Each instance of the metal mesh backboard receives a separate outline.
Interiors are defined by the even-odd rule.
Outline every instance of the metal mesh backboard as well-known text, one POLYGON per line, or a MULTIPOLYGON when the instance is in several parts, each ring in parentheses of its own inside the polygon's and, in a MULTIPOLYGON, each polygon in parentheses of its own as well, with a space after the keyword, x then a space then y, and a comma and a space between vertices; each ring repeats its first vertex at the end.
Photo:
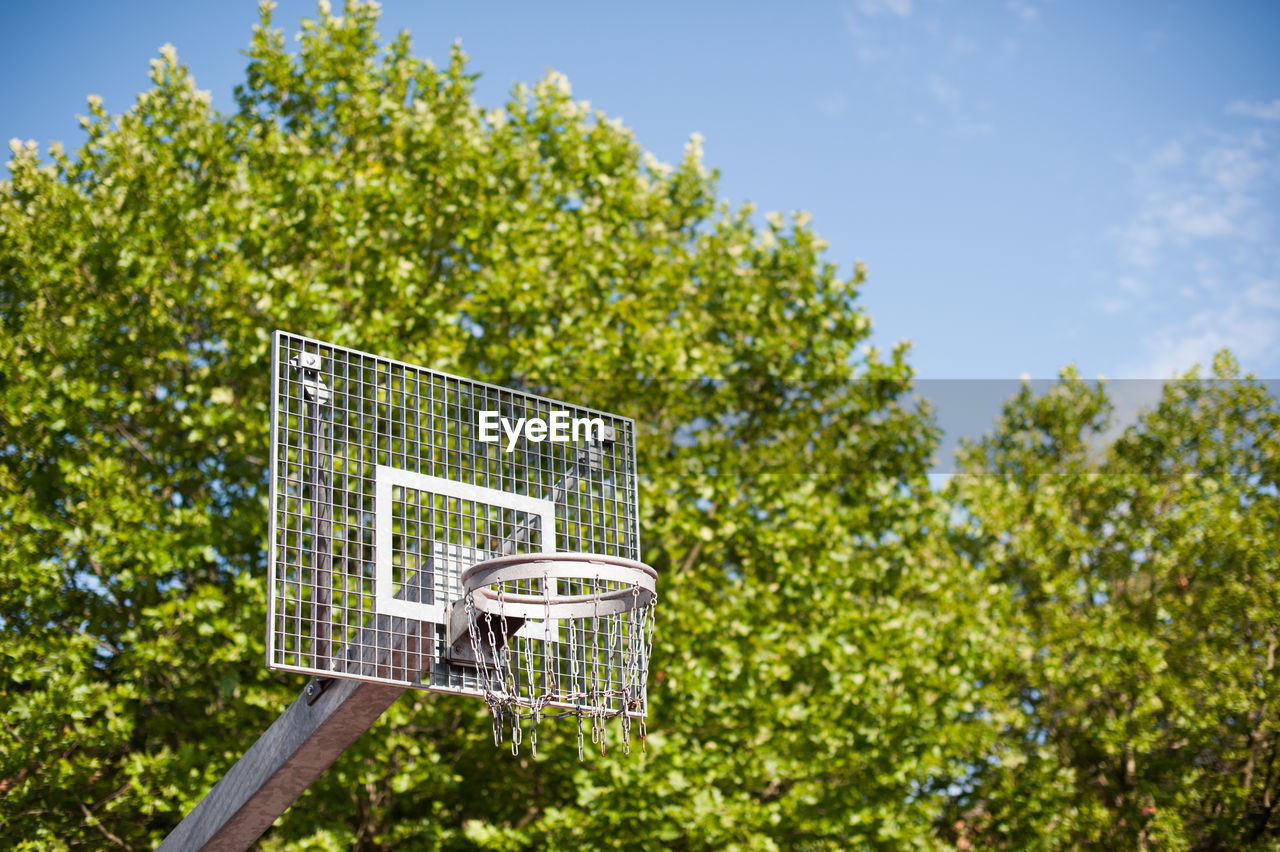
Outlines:
POLYGON ((442 691, 481 694, 475 666, 466 664, 449 645, 449 615, 461 595, 459 575, 474 563, 505 554, 564 551, 639 559, 634 424, 630 419, 277 331, 273 337, 270 558, 268 667, 320 676, 353 678, 442 691))

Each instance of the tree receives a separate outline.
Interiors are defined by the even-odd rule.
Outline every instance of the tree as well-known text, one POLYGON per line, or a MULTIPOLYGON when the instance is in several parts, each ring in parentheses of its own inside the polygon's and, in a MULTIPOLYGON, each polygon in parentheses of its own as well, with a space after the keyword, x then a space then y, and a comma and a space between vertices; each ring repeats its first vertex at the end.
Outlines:
POLYGON ((946 790, 994 745, 983 671, 998 636, 984 581, 946 555, 942 507, 922 477, 936 434, 903 398, 912 377, 904 352, 858 354, 871 326, 855 299, 863 271, 841 279, 803 217, 757 225, 752 209, 718 202, 695 137, 674 169, 651 160, 619 123, 574 101, 562 76, 516 89, 503 109, 481 110, 460 49, 443 69, 413 57, 407 35, 382 43, 373 6, 354 4, 305 24, 298 55, 288 53, 265 4, 234 114, 217 113, 169 48, 152 65, 153 88, 115 118, 93 99, 77 154, 17 145, 0 196, 0 412, 6 437, 0 450, 0 612, 5 674, 0 686, 0 832, 20 848, 148 847, 162 837, 273 719, 302 682, 263 672, 268 333, 276 326, 499 383, 515 383, 635 416, 638 422, 645 555, 662 573, 647 755, 596 757, 580 768, 571 746, 517 759, 493 749, 480 702, 422 694, 401 700, 265 838, 266 848, 815 848, 935 846, 946 790))
POLYGON ((1104 387, 1089 387, 1071 370, 1042 398, 1026 387, 1009 402, 994 434, 968 448, 952 494, 968 514, 961 545, 977 568, 1007 589, 1012 617, 1002 679, 1009 687, 1010 726, 955 806, 955 839, 990 847, 1239 849, 1280 847, 1280 760, 1280 681, 1275 670, 1280 592, 1276 571, 1280 523, 1280 414, 1273 399, 1224 352, 1206 380, 1195 371, 1166 385, 1158 404, 1112 441, 1105 440, 1112 410, 1104 387))

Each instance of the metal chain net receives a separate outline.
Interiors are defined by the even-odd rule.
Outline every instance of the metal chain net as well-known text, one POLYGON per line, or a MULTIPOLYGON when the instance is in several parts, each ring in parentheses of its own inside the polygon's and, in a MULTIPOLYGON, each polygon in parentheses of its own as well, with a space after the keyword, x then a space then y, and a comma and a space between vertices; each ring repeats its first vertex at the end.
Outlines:
POLYGON ((608 750, 608 719, 619 717, 623 751, 629 755, 633 720, 638 720, 642 749, 645 741, 646 688, 657 597, 651 594, 642 606, 639 586, 599 578, 555 579, 545 575, 538 579, 496 582, 490 587, 498 604, 495 610, 478 611, 475 589, 467 592, 463 604, 483 696, 491 712, 495 745, 501 745, 508 730, 512 753, 517 755, 527 726, 531 753, 537 755, 537 729, 543 718, 576 718, 578 756, 581 761, 585 753, 584 720, 590 732, 591 744, 603 754, 608 750), (589 615, 559 618, 553 616, 551 602, 554 595, 588 595, 593 602, 589 615), (526 620, 509 616, 505 606, 510 598, 544 603, 543 618, 526 620), (622 612, 600 613, 601 596, 629 591, 632 607, 622 612))

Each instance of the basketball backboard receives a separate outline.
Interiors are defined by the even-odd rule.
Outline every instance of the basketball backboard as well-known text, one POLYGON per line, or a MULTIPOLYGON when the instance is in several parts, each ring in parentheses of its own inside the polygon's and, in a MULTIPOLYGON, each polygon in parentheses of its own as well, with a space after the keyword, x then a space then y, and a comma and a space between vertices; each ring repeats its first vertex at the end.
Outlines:
MULTIPOLYGON (((639 549, 634 422, 628 418, 458 376, 278 331, 272 341, 270 588, 267 666, 327 678, 348 678, 478 696, 492 689, 459 621, 463 573, 474 564, 502 556, 562 552, 639 560, 639 549)), ((529 619, 510 622, 513 634, 531 637, 515 662, 569 694, 559 682, 591 669, 588 651, 622 654, 644 639, 644 624, 633 617, 600 615, 573 629, 529 619)), ((643 679, 647 672, 647 652, 636 671, 639 706, 614 708, 628 715, 643 715, 643 679)), ((553 577, 542 591, 553 597, 592 589, 560 586, 553 577)), ((510 586, 509 594, 536 591, 537 578, 510 586)), ((549 704, 575 708, 573 701, 549 704)))

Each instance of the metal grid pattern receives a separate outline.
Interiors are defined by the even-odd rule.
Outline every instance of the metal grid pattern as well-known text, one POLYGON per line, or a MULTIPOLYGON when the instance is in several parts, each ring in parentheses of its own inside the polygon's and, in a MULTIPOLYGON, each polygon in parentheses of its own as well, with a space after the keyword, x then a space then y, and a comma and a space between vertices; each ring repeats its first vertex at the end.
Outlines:
POLYGON ((633 421, 626 418, 460 377, 278 331, 273 338, 270 563, 268 667, 314 675, 347 677, 443 691, 483 694, 476 666, 460 662, 449 647, 448 608, 461 597, 458 575, 475 561, 495 555, 555 550, 639 558, 633 421), (601 418, 613 439, 595 443, 519 440, 509 453, 505 434, 496 442, 481 442, 478 423, 481 411, 494 411, 511 422, 566 412, 570 418, 601 418), (379 605, 379 572, 385 592, 402 605, 379 605))

